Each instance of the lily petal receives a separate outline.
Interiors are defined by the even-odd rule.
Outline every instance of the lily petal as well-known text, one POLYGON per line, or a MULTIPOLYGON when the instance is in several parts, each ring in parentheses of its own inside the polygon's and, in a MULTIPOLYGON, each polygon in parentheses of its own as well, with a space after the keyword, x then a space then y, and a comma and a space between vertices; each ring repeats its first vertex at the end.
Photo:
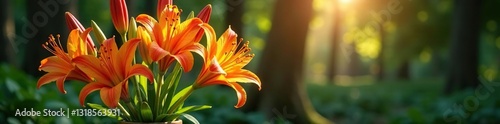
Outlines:
POLYGON ((111 73, 115 73, 119 78, 124 78, 125 74, 126 73, 121 73, 119 72, 124 72, 125 69, 122 63, 124 63, 120 56, 118 53, 119 49, 118 48, 114 37, 108 39, 103 42, 101 48, 100 47, 101 58, 104 58, 104 62, 105 60, 107 64, 112 64, 110 65, 114 67, 108 71, 111 71, 111 73))
POLYGON ((107 84, 108 86, 112 86, 112 83, 110 79, 108 77, 110 76, 104 76, 109 74, 108 73, 101 70, 102 68, 99 62, 99 58, 98 60, 96 57, 88 55, 83 55, 85 56, 80 56, 73 59, 73 61, 76 65, 79 68, 89 76, 95 78, 96 80, 96 81, 107 84))
POLYGON ((237 99, 238 97, 237 104, 236 103, 235 108, 239 108, 243 106, 246 102, 247 98, 247 96, 246 92, 242 86, 234 82, 235 83, 227 83, 226 85, 232 88, 236 91, 237 99))
POLYGON ((128 77, 124 80, 126 80, 131 77, 136 75, 140 75, 144 76, 152 83, 154 82, 154 78, 152 73, 150 69, 147 67, 143 65, 137 64, 133 65, 130 69, 130 70, 126 71, 128 72, 128 77))
POLYGON ((80 36, 80 32, 76 29, 75 29, 71 31, 67 41, 67 47, 68 53, 72 59, 73 58, 77 56, 84 55, 88 54, 87 53, 87 46, 84 44, 86 44, 80 36))
POLYGON ((92 79, 86 74, 77 67, 69 73, 66 77, 68 80, 78 80, 86 83, 91 82, 92 82, 92 79))
MULTIPOLYGON (((77 18, 73 16, 70 12, 66 12, 65 15, 66 23, 69 29, 69 30, 78 29, 78 30, 80 33, 84 32, 85 28, 84 27, 78 20, 79 19, 75 19, 77 18)), ((86 39, 84 40, 87 42, 88 48, 94 48, 95 45, 92 39, 89 35, 85 36, 86 39)))
POLYGON ((48 72, 55 72, 66 73, 73 69, 73 65, 72 65, 65 60, 62 59, 57 56, 51 56, 42 60, 40 66, 39 65, 39 70, 42 70, 48 72))
POLYGON ((199 26, 204 30, 207 41, 207 52, 205 52, 204 59, 205 57, 205 61, 207 61, 212 58, 216 54, 212 54, 211 51, 216 51, 217 47, 216 46, 216 37, 215 30, 208 24, 205 23, 199 26))
POLYGON ((110 108, 116 108, 120 99, 122 87, 122 84, 119 84, 111 88, 107 87, 102 87, 100 91, 101 98, 104 104, 108 106, 110 108))
POLYGON ((194 62, 194 58, 191 52, 187 51, 181 53, 176 55, 172 55, 180 64, 182 67, 184 71, 184 72, 188 72, 192 69, 194 62))
MULTIPOLYGON (((209 4, 205 6, 200 12, 197 16, 199 18, 205 23, 208 23, 209 22, 212 11, 212 6, 209 4)), ((199 30, 197 34, 196 35, 195 41, 199 41, 202 37, 204 33, 203 30, 199 30)))
POLYGON ((149 56, 150 56, 153 61, 157 61, 161 59, 170 54, 169 52, 164 50, 164 49, 159 46, 157 42, 152 42, 150 46, 149 56))
POLYGON ((106 85, 99 83, 95 82, 91 82, 93 83, 90 83, 84 86, 81 90, 79 95, 79 99, 81 106, 85 107, 84 102, 86 97, 91 93, 104 87, 108 87, 106 85))
POLYGON ((199 43, 195 43, 195 44, 189 46, 183 49, 187 50, 185 51, 190 51, 196 53, 202 57, 204 60, 205 49, 203 45, 199 43))
POLYGON ((210 63, 209 68, 208 68, 211 73, 218 74, 226 75, 226 73, 221 66, 217 60, 218 59, 213 58, 211 62, 210 63))
POLYGON ((157 17, 159 18, 161 13, 165 7, 167 5, 171 5, 173 4, 173 0, 158 0, 157 9, 157 15, 158 13, 157 17))
POLYGON ((133 58, 135 56, 135 52, 138 44, 140 43, 141 39, 135 38, 124 43, 120 48, 118 52, 118 55, 121 60, 118 60, 118 62, 122 64, 119 65, 122 67, 128 67, 124 69, 126 70, 129 70, 129 68, 128 64, 132 64, 133 58))
POLYGON ((251 83, 256 84, 259 88, 260 91, 261 89, 261 82, 257 75, 252 72, 248 70, 242 69, 243 70, 239 70, 236 72, 232 72, 227 74, 226 77, 229 82, 249 83, 251 83))
POLYGON ((64 77, 57 79, 56 83, 57 87, 61 93, 62 92, 64 94, 66 94, 67 93, 64 88, 64 83, 66 79, 67 76, 64 76, 64 77))
POLYGON ((152 33, 154 25, 158 22, 154 19, 154 18, 146 14, 141 14, 137 16, 136 21, 146 28, 149 33, 152 33))
MULTIPOLYGON (((61 79, 65 79, 63 78, 67 75, 65 73, 53 72, 49 73, 48 73, 39 78, 38 82, 37 83, 37 87, 38 89, 42 86, 51 82, 54 81, 61 79)), ((64 90, 60 92, 64 93, 66 92, 63 92, 64 90)))
MULTIPOLYGON (((173 47, 176 48, 182 48, 182 47, 194 42, 198 42, 200 41, 195 41, 196 35, 201 28, 200 25, 203 24, 203 21, 197 18, 194 18, 187 20, 182 23, 181 24, 180 26, 181 32, 174 36, 173 41, 177 41, 173 43, 173 46, 180 46, 178 47, 173 47)), ((178 51, 175 49, 171 50, 174 51, 178 51)))

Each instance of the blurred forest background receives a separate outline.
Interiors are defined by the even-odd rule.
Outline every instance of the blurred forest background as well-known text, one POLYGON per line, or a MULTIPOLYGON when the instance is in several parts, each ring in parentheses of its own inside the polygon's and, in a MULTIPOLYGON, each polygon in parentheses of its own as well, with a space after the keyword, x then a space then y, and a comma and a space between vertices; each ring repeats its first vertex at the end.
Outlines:
MULTIPOLYGON (((191 114, 204 123, 401 123, 500 123, 499 73, 500 65, 500 0, 181 0, 173 0, 183 11, 182 15, 184 19, 191 10, 197 13, 207 4, 212 4, 213 10, 210 23, 219 35, 230 25, 243 38, 250 41, 250 45, 256 57, 247 68, 254 71, 261 78, 263 86, 262 91, 257 91, 255 86, 245 85, 249 96, 246 106, 240 110, 233 107, 236 100, 233 91, 226 87, 211 87, 195 92, 186 104, 211 104, 215 108, 191 114)), ((61 34, 61 41, 66 41, 68 32, 63 13, 68 11, 74 14, 85 27, 90 27, 90 20, 97 22, 109 38, 112 34, 117 34, 112 25, 108 1, 95 0, 2 0, 0 3, 0 63, 0 122, 15 123, 52 123, 85 122, 96 123, 113 122, 113 119, 101 117, 74 117, 70 118, 36 117, 14 117, 15 110, 21 108, 32 108, 39 110, 46 108, 81 108, 78 103, 78 93, 83 84, 79 82, 66 83, 67 94, 60 94, 53 83, 36 90, 36 82, 43 73, 38 70, 40 60, 52 54, 41 47, 50 34, 61 34)), ((157 0, 126 0, 129 7, 129 15, 134 17, 141 13, 155 15, 157 0)), ((93 93, 87 98, 87 102, 100 103, 99 93, 93 93)), ((190 73, 182 77, 188 82, 193 81, 197 73, 190 73)), ((201 59, 197 58, 194 71, 201 66, 201 59)))

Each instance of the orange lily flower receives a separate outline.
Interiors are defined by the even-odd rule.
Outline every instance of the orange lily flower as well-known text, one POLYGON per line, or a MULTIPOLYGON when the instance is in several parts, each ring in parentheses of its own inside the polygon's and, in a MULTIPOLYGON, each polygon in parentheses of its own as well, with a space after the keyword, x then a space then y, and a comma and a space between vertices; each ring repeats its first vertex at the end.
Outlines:
MULTIPOLYGON (((215 39, 208 38, 207 48, 207 52, 205 52, 205 62, 200 73, 195 82, 194 87, 195 89, 218 84, 229 86, 235 90, 238 98, 238 102, 234 107, 239 108, 245 104, 246 100, 246 92, 243 88, 239 83, 251 83, 256 84, 261 90, 261 82, 257 75, 250 71, 242 68, 248 64, 252 59, 254 55, 248 53, 252 50, 248 46, 249 42, 243 43, 240 49, 237 49, 242 42, 237 43, 237 34, 229 27, 215 43, 215 39)), ((209 28, 204 28, 206 32, 210 32, 214 33, 213 29, 209 28)))
POLYGON ((195 52, 201 55, 203 51, 204 47, 199 43, 199 39, 195 40, 198 32, 202 27, 206 27, 208 24, 204 23, 201 19, 197 18, 193 18, 185 21, 181 23, 180 19, 180 15, 181 11, 175 5, 167 4, 161 12, 160 19, 161 20, 157 21, 149 15, 142 14, 137 17, 137 22, 141 23, 149 33, 152 38, 154 42, 151 43, 149 54, 154 62, 158 61, 160 69, 160 72, 164 73, 168 68, 173 61, 176 60, 180 63, 185 72, 187 72, 191 70, 194 63, 194 59, 191 52, 195 52))
POLYGON ((86 38, 91 29, 91 27, 80 34, 77 29, 71 31, 69 37, 67 41, 67 46, 68 54, 63 50, 59 39, 60 35, 57 35, 57 44, 55 39, 51 34, 48 41, 42 46, 54 55, 46 58, 42 60, 38 70, 42 71, 49 72, 38 79, 37 88, 39 88, 43 85, 47 84, 55 80, 58 88, 61 92, 65 94, 66 92, 64 88, 64 83, 66 79, 77 80, 84 82, 89 82, 91 78, 84 73, 79 69, 75 67, 72 63, 72 59, 78 56, 87 55, 87 50, 86 43, 82 38, 86 38))
POLYGON ((120 34, 120 35, 124 35, 128 30, 129 22, 128 11, 127 6, 125 0, 110 0, 110 4, 112 20, 115 28, 120 34))
POLYGON ((92 56, 79 56, 72 61, 84 72, 94 79, 94 81, 89 83, 83 87, 80 93, 79 99, 82 106, 84 106, 84 101, 86 97, 93 91, 100 90, 101 98, 104 104, 111 108, 115 108, 117 105, 120 99, 124 100, 126 102, 130 101, 128 90, 128 79, 136 75, 140 75, 145 76, 151 81, 153 81, 153 75, 151 71, 145 66, 140 64, 131 64, 135 53, 136 47, 141 40, 136 38, 130 40, 122 45, 119 50, 113 37, 109 39, 104 41, 100 48, 99 52, 100 54, 99 58, 92 56))

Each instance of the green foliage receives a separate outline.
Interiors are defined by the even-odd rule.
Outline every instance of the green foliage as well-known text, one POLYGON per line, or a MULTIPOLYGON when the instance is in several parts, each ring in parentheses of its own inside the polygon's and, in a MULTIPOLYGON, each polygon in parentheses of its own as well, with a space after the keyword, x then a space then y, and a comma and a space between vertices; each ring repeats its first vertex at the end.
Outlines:
MULTIPOLYGON (((37 80, 8 65, 0 64, 0 99, 2 99, 0 102, 0 123, 14 123, 12 124, 21 123, 108 123, 113 121, 109 119, 104 119, 100 117, 73 117, 69 118, 65 117, 32 116, 28 117, 18 116, 14 116, 18 108, 21 112, 25 107, 27 111, 32 108, 36 111, 42 111, 42 115, 44 109, 58 110, 59 108, 65 109, 69 108, 70 110, 80 108, 82 108, 78 102, 77 90, 68 90, 71 89, 75 89, 80 82, 71 82, 65 84, 68 91, 67 95, 60 93, 55 86, 51 87, 42 87, 39 89, 36 88, 36 82, 37 80)), ((50 86, 55 84, 46 84, 50 86)))
MULTIPOLYGON (((453 109, 454 104, 463 105, 466 98, 470 96, 474 96, 474 90, 467 90, 455 93, 449 96, 444 96, 442 92, 444 81, 439 79, 423 79, 414 81, 387 81, 369 85, 355 86, 327 86, 311 85, 308 87, 309 95, 316 110, 324 116, 338 123, 432 123, 448 123, 443 116, 448 109, 453 109)), ((499 92, 494 92, 487 99, 479 101, 479 108, 471 112, 471 116, 462 118, 464 123, 499 123, 498 115, 497 111, 500 111, 500 98, 492 96, 498 96, 499 92)), ((357 84, 362 82, 353 82, 357 84)))

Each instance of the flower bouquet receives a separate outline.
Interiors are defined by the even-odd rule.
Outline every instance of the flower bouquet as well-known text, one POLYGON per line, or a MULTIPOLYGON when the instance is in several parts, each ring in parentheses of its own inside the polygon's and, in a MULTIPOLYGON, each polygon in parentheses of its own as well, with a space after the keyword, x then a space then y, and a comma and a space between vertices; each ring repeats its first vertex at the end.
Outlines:
POLYGON ((186 113, 211 108, 211 106, 205 105, 184 106, 184 102, 195 90, 205 87, 219 84, 229 86, 235 90, 238 98, 235 108, 242 107, 246 101, 246 93, 244 89, 239 83, 252 83, 257 85, 260 91, 261 82, 253 72, 243 69, 253 58, 255 54, 250 54, 251 50, 246 42, 237 39, 237 34, 229 27, 217 40, 215 30, 208 24, 212 10, 211 5, 207 5, 195 17, 192 11, 183 22, 180 17, 182 10, 173 4, 172 0, 158 0, 157 13, 157 19, 144 13, 129 19, 125 0, 110 0, 110 5, 112 20, 115 28, 119 33, 121 41, 115 41, 115 37, 107 38, 95 22, 91 20, 91 27, 85 28, 71 13, 66 12, 67 27, 71 30, 68 37, 66 51, 62 47, 59 36, 49 36, 49 40, 42 46, 54 55, 41 60, 39 70, 48 72, 37 81, 37 88, 54 81, 60 92, 65 93, 64 84, 65 80, 77 80, 85 83, 84 87, 80 89, 79 100, 83 108, 87 105, 94 109, 103 110, 101 114, 114 117, 124 122, 172 122, 180 120, 179 117, 184 116, 197 123, 195 118, 186 113), (195 81, 190 85, 182 89, 178 88, 182 73, 187 73, 192 70, 194 62, 193 53, 202 57, 204 63, 195 81), (101 99, 105 106, 99 104, 85 103, 85 98, 94 91, 99 91, 101 99), (199 43, 204 35, 206 39, 206 46, 199 43), (116 114, 104 110, 115 109, 120 113, 116 114), (94 39, 90 36, 90 32, 94 34, 94 39), (135 56, 137 48, 140 54, 135 56))

